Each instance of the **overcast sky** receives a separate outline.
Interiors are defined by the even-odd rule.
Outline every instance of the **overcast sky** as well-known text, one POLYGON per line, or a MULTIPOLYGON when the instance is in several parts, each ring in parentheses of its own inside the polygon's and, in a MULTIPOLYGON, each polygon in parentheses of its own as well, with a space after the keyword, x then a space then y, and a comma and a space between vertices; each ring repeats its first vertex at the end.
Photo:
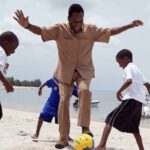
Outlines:
POLYGON ((49 26, 54 24, 59 23, 67 22, 67 18, 68 10, 69 6, 73 3, 78 3, 82 5, 84 9, 85 13, 84 22, 89 23, 95 24, 100 27, 118 27, 129 23, 136 19, 140 19, 144 22, 144 26, 131 29, 125 32, 115 36, 111 38, 109 44, 95 43, 93 50, 93 59, 95 67, 95 73, 96 77, 92 81, 91 90, 117 90, 122 82, 122 69, 118 65, 115 60, 115 56, 118 51, 124 48, 130 49, 133 53, 134 57, 134 62, 141 70, 147 79, 150 81, 150 68, 148 64, 150 64, 150 19, 150 1, 146 0, 128 0, 124 1, 118 0, 0 0, 0 33, 5 31, 10 30, 17 34, 20 41, 20 44, 16 51, 16 53, 7 58, 10 65, 7 76, 13 76, 18 79, 23 80, 33 80, 39 78, 43 82, 52 77, 52 76, 57 64, 58 58, 56 45, 54 41, 50 41, 45 43, 41 40, 40 36, 38 36, 24 29, 13 19, 14 13, 17 9, 23 10, 25 16, 29 16, 30 23, 41 26, 49 26))

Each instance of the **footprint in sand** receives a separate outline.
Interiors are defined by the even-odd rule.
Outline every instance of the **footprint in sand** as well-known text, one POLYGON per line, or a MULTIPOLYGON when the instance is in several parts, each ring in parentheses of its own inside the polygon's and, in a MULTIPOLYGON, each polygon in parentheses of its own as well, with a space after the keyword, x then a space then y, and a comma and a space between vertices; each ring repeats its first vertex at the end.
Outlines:
POLYGON ((23 131, 19 131, 20 132, 16 135, 22 136, 26 136, 29 135, 29 134, 23 131))

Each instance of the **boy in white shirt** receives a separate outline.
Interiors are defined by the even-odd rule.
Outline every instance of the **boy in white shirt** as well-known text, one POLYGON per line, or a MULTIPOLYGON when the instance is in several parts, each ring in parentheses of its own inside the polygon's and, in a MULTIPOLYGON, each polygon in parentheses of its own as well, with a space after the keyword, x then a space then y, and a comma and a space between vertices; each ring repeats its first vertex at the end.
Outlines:
POLYGON ((106 145, 107 139, 110 133, 112 126, 122 132, 132 133, 134 136, 138 145, 139 149, 140 150, 144 150, 144 148, 141 136, 139 130, 140 121, 141 119, 142 103, 145 103, 145 92, 143 84, 147 89, 150 94, 150 84, 147 82, 145 82, 144 78, 141 72, 138 68, 132 61, 132 54, 129 50, 125 49, 122 49, 116 56, 116 60, 123 69, 124 71, 123 75, 124 79, 124 83, 123 84, 118 91, 116 95, 118 100, 122 103, 110 113, 107 117, 105 121, 106 123, 101 140, 99 144, 95 149, 96 150, 106 150, 106 145))
MULTIPOLYGON (((7 80, 4 75, 6 70, 8 66, 7 60, 7 56, 11 55, 11 54, 15 53, 15 49, 18 47, 19 43, 19 41, 17 37, 13 32, 8 31, 6 32, 5 32, 1 34, 0 35, 0 80, 3 84, 7 92, 12 92, 14 91, 13 87, 7 80)), ((3 114, 2 111, 2 107, 0 102, 0 119, 1 119, 3 114)))

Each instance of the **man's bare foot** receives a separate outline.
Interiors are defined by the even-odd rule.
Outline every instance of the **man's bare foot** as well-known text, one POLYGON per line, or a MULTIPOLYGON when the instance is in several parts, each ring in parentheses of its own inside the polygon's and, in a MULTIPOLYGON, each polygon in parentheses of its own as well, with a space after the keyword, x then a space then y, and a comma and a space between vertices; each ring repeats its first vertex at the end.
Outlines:
POLYGON ((30 137, 33 139, 38 139, 39 136, 36 134, 35 134, 30 137))

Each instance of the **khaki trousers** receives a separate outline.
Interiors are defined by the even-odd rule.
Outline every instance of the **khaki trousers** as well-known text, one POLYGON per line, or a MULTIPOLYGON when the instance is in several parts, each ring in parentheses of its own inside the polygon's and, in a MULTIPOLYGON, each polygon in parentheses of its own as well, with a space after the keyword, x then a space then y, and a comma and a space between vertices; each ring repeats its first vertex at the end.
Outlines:
POLYGON ((60 137, 59 141, 63 142, 67 142, 70 131, 70 115, 69 110, 70 102, 70 98, 72 95, 73 90, 74 82, 76 82, 78 87, 79 105, 79 109, 78 122, 78 126, 85 127, 89 127, 90 125, 90 109, 91 97, 91 93, 89 90, 91 80, 84 80, 80 75, 78 72, 75 72, 73 76, 72 83, 70 84, 59 82, 59 88, 60 100, 58 112, 58 117, 59 127, 60 137))

